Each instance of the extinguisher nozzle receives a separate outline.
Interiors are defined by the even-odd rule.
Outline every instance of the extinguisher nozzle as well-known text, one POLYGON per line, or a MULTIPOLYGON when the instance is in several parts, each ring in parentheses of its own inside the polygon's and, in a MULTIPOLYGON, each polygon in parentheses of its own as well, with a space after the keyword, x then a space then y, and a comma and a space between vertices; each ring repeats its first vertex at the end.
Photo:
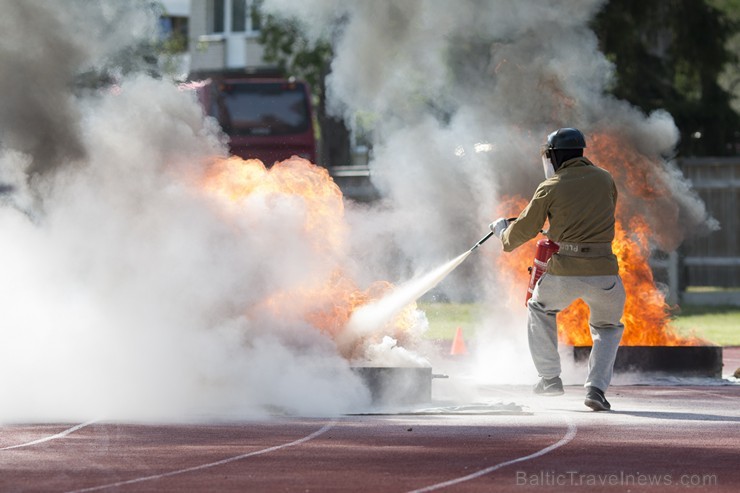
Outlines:
POLYGON ((489 232, 489 233, 478 241, 470 250, 470 252, 474 251, 476 249, 483 243, 489 239, 494 234, 493 232, 489 232))

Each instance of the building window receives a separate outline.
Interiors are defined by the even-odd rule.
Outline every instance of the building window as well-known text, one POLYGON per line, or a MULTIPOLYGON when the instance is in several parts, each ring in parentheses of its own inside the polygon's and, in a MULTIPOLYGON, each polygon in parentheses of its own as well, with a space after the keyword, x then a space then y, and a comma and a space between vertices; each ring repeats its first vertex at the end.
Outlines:
POLYGON ((250 33, 255 34, 259 32, 260 28, 260 7, 263 0, 211 0, 212 7, 210 10, 212 14, 210 25, 210 33, 250 33))
POLYGON ((232 15, 231 32, 242 32, 246 31, 247 24, 246 20, 246 16, 247 0, 232 0, 232 15))
POLYGON ((264 0, 250 0, 249 15, 248 14, 249 24, 249 31, 254 33, 258 33, 261 28, 261 5, 264 0))
POLYGON ((211 33, 224 33, 225 9, 225 0, 212 0, 213 7, 211 10, 212 14, 211 23, 211 33))

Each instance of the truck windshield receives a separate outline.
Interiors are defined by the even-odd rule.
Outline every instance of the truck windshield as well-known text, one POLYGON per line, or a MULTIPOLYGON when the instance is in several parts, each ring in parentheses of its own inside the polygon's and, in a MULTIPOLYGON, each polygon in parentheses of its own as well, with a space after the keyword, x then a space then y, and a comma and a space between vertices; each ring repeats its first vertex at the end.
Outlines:
POLYGON ((221 125, 228 134, 235 135, 282 135, 302 133, 307 131, 310 125, 308 105, 305 88, 298 83, 223 83, 218 88, 215 112, 221 125))

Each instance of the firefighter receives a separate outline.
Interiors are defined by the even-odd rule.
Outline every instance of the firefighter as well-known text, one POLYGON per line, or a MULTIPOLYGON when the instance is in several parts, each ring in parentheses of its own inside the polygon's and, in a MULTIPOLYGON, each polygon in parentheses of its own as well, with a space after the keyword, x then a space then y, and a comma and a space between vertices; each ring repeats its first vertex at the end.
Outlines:
POLYGON ((559 245, 559 249, 547 263, 547 272, 538 280, 528 304, 528 337, 531 356, 541 379, 534 387, 534 393, 542 395, 560 395, 564 393, 560 377, 561 367, 558 349, 556 315, 580 297, 590 308, 589 326, 593 343, 588 365, 585 405, 596 411, 609 410, 611 406, 605 397, 612 375, 614 363, 624 327, 621 321, 625 299, 624 286, 618 274, 618 262, 610 247, 615 233, 615 213, 617 190, 611 175, 605 170, 596 166, 582 154, 586 145, 584 135, 576 128, 561 128, 550 134, 542 151, 542 160, 546 179, 537 188, 530 202, 515 220, 498 219, 489 225, 492 231, 503 242, 504 251, 509 252, 535 237, 543 228, 545 220, 549 221, 548 237, 559 245))

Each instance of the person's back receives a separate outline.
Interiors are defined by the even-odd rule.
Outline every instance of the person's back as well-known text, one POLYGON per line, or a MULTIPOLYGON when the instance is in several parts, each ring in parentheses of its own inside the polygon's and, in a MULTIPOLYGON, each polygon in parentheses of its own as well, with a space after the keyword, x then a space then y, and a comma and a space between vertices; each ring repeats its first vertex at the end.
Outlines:
POLYGON ((579 297, 589 305, 591 313, 589 323, 593 340, 585 404, 595 410, 607 410, 611 408, 604 395, 611 379, 614 361, 623 329, 621 321, 625 297, 617 260, 611 249, 611 243, 614 238, 617 189, 610 174, 583 157, 585 139, 578 129, 564 128, 550 134, 542 156, 546 179, 538 187, 532 199, 516 220, 510 222, 502 218, 491 224, 491 230, 502 240, 504 251, 511 251, 536 236, 547 220, 550 224, 546 235, 560 247, 549 261, 546 273, 540 277, 528 302, 529 315, 528 320, 530 351, 541 380, 534 388, 535 393, 546 395, 561 395, 564 391, 560 377, 560 360, 557 348, 557 328, 556 315, 579 297))
POLYGON ((614 235, 616 200, 616 187, 608 172, 595 166, 585 157, 570 159, 561 165, 556 175, 548 180, 552 182, 553 198, 550 208, 551 218, 548 236, 554 241, 579 242, 608 242, 613 240, 614 235))
MULTIPOLYGON (((615 214, 617 198, 616 187, 610 174, 605 170, 594 165, 585 156, 569 160, 560 166, 556 175, 545 182, 551 189, 552 200, 549 206, 549 222, 548 237, 557 244, 612 243, 615 233, 615 214)), ((554 275, 615 275, 619 272, 616 256, 610 253, 601 257, 580 257, 555 254, 547 270, 554 275)))

